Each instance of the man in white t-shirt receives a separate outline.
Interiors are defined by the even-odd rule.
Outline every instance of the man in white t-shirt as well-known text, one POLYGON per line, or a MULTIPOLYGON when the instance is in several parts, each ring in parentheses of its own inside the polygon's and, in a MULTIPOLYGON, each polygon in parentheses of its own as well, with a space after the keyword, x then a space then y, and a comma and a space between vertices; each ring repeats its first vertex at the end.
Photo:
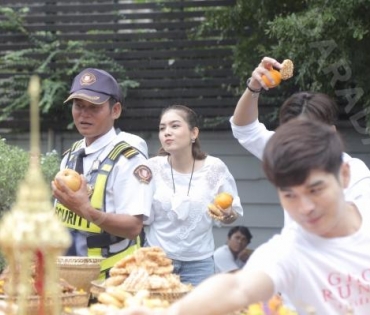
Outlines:
MULTIPOLYGON (((263 168, 268 179, 277 189, 281 204, 298 225, 296 229, 287 229, 256 249, 243 269, 235 273, 225 273, 216 275, 206 280, 183 298, 173 304, 168 309, 156 313, 166 315, 186 315, 190 314, 207 315, 231 314, 236 311, 247 308, 250 304, 262 301, 266 301, 278 292, 287 297, 301 315, 316 314, 320 315, 345 314, 368 315, 370 307, 370 221, 369 200, 361 199, 354 203, 345 200, 343 189, 347 187, 350 180, 350 167, 342 158, 343 143, 337 133, 327 125, 309 120, 294 119, 279 127, 267 144, 263 158, 263 168)), ((121 314, 151 314, 149 309, 131 309, 121 314)))
MULTIPOLYGON (((258 121, 258 101, 260 92, 262 89, 269 90, 266 84, 262 79, 263 75, 270 77, 268 70, 272 68, 280 69, 283 66, 279 62, 272 58, 264 57, 261 62, 254 70, 251 77, 248 81, 247 88, 239 100, 235 109, 234 114, 230 119, 231 128, 234 136, 243 147, 258 158, 262 160, 262 154, 267 142, 275 132, 266 129, 265 125, 258 121)), ((280 109, 279 115, 280 125, 296 117, 306 118, 325 123, 335 128, 334 124, 337 116, 337 105, 330 97, 322 93, 306 92, 295 93, 285 101, 280 109)), ((347 154, 343 152, 343 159, 349 164, 351 171, 351 178, 348 187, 345 191, 346 200, 351 200, 356 201, 364 196, 370 196, 370 171, 364 162, 357 158, 353 158, 347 154)), ((291 227, 293 222, 284 210, 284 227, 291 227)))
POLYGON ((227 240, 227 244, 221 246, 216 249, 213 256, 215 265, 215 269, 217 273, 224 272, 233 272, 243 268, 245 264, 253 252, 253 250, 246 247, 250 244, 252 237, 250 230, 245 226, 234 226, 228 231, 227 240))

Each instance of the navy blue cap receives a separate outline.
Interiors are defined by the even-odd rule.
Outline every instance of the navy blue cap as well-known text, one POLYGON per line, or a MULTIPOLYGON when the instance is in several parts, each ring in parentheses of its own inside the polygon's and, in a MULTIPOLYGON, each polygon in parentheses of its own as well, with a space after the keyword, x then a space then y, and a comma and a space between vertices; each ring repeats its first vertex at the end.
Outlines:
POLYGON ((76 98, 85 100, 94 104, 98 104, 99 105, 104 103, 112 97, 113 98, 122 104, 123 100, 122 92, 117 82, 114 77, 104 70, 92 68, 87 68, 81 72, 75 77, 71 88, 69 97, 63 102, 65 103, 76 98))

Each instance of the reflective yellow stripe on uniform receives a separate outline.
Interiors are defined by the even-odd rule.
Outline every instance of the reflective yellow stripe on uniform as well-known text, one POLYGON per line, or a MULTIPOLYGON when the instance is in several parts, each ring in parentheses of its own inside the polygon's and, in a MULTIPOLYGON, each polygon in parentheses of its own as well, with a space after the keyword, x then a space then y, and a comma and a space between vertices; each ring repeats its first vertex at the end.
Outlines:
POLYGON ((66 227, 83 231, 94 233, 99 233, 101 232, 101 228, 93 223, 92 223, 81 217, 64 206, 61 203, 57 202, 56 205, 55 209, 56 213, 62 222, 66 227))
POLYGON ((114 266, 114 264, 123 258, 134 253, 139 247, 140 249, 140 239, 139 235, 136 239, 136 244, 133 245, 129 247, 125 250, 114 255, 109 257, 101 262, 100 267, 101 265, 100 271, 99 280, 102 280, 106 278, 106 274, 108 270, 114 266))
MULTIPOLYGON (((119 157, 122 154, 128 159, 138 154, 138 151, 133 148, 128 144, 124 142, 117 144, 109 154, 108 157, 107 162, 103 164, 100 168, 99 173, 96 179, 94 187, 94 192, 91 198, 91 204, 95 209, 100 210, 103 208, 103 205, 105 193, 105 188, 107 180, 109 174, 112 169, 115 162, 119 157)), ((115 255, 111 256, 102 262, 105 267, 101 269, 101 276, 105 275, 106 271, 112 267, 120 258, 121 253, 123 255, 127 251, 131 249, 131 246, 129 248, 115 255)), ((102 256, 102 248, 87 248, 88 256, 91 257, 97 256, 100 257, 102 256)))
MULTIPOLYGON (((100 166, 94 183, 92 183, 94 188, 91 198, 91 206, 99 211, 103 209, 105 198, 106 185, 108 177, 115 163, 119 158, 122 153, 128 160, 129 159, 140 153, 138 151, 127 143, 123 141, 124 142, 117 143, 100 166)), ((82 218, 62 205, 61 203, 57 202, 55 211, 65 226, 74 229, 89 232, 95 234, 100 234, 102 231, 100 227, 82 218)), ((118 253, 108 257, 102 261, 100 278, 105 278, 109 269, 118 261, 124 257, 133 253, 140 245, 140 237, 137 237, 137 244, 135 244, 118 253)), ((87 253, 89 257, 102 257, 102 248, 88 248, 87 253)), ((67 153, 73 152, 76 149, 81 145, 82 141, 75 142, 71 149, 66 152, 67 153)))
POLYGON ((98 210, 101 210, 103 206, 105 191, 106 182, 108 177, 109 172, 110 172, 113 167, 113 165, 103 165, 101 169, 103 172, 98 174, 95 184, 94 188, 94 192, 91 198, 91 203, 92 207, 98 210))

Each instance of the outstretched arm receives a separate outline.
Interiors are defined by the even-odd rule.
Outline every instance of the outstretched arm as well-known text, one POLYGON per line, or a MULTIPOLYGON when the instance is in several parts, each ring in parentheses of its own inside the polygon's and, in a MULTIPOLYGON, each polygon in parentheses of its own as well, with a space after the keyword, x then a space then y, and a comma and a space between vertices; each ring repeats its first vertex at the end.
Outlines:
POLYGON ((264 272, 249 272, 242 270, 232 274, 219 274, 208 279, 203 282, 190 293, 180 300, 173 304, 168 310, 168 315, 186 315, 190 314, 209 315, 215 315, 230 314, 236 311, 247 308, 250 304, 268 300, 273 294, 273 282, 264 272))
POLYGON ((216 315, 231 314, 234 312, 239 311, 248 307, 248 305, 262 301, 266 301, 273 296, 273 282, 264 272, 248 272, 243 269, 235 273, 218 274, 207 279, 184 297, 174 303, 168 309, 163 309, 151 310, 145 307, 138 307, 126 308, 119 312, 120 315, 187 315, 191 314, 206 315, 216 315))
POLYGON ((283 66, 279 62, 272 58, 268 57, 264 57, 261 61, 259 65, 255 68, 249 81, 248 86, 240 98, 234 111, 232 122, 238 126, 243 126, 248 125, 257 120, 258 116, 258 105, 259 93, 255 93, 252 91, 260 91, 262 88, 268 91, 268 87, 262 79, 262 75, 264 75, 271 80, 273 79, 268 71, 273 67, 279 69, 283 66))

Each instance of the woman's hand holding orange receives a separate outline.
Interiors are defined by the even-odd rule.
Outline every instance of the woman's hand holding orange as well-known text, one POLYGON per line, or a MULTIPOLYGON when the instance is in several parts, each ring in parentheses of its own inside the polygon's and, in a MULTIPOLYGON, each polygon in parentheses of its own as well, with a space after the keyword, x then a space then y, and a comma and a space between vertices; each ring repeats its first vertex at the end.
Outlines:
POLYGON ((210 214, 216 217, 222 217, 223 215, 223 210, 219 207, 213 203, 210 203, 208 206, 208 210, 210 214))
POLYGON ((211 215, 212 216, 217 219, 222 221, 225 220, 226 220, 234 216, 234 213, 231 206, 225 209, 213 203, 210 203, 208 206, 208 210, 211 215))
POLYGON ((208 205, 208 209, 211 214, 219 219, 223 221, 223 220, 228 219, 234 215, 234 213, 232 209, 233 196, 230 194, 226 192, 221 192, 215 197, 214 202, 208 205))

